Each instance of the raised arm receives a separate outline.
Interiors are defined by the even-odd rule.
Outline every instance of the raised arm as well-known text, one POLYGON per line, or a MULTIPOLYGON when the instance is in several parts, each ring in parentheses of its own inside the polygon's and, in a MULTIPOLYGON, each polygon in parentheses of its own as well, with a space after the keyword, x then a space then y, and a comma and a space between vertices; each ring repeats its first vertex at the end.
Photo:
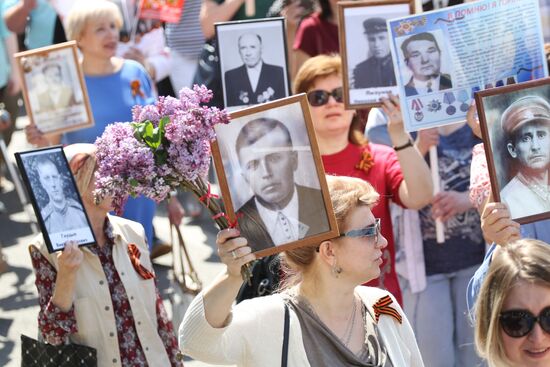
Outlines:
POLYGON ((240 270, 243 265, 255 259, 255 256, 251 254, 251 249, 247 244, 246 238, 238 237, 240 233, 237 229, 227 229, 219 232, 217 237, 218 253, 221 260, 226 266, 226 268, 203 293, 205 315, 206 319, 211 326, 215 328, 220 328, 224 326, 230 313, 233 302, 243 282, 241 276, 240 270))
POLYGON ((430 170, 422 155, 414 145, 410 136, 404 129, 403 120, 399 104, 399 97, 390 94, 390 98, 382 98, 382 107, 389 119, 388 126, 388 132, 393 145, 396 149, 396 153, 399 161, 404 178, 399 188, 399 196, 402 203, 409 209, 419 209, 430 203, 433 195, 433 185, 430 170), (411 142, 410 146, 407 144, 411 142))
POLYGON ((40 310, 38 319, 40 332, 48 343, 56 345, 62 344, 68 340, 69 335, 78 332, 77 327, 73 304, 73 297, 76 279, 76 272, 82 261, 83 257, 82 253, 75 243, 67 243, 65 249, 59 256, 59 272, 54 268, 35 246, 30 246, 30 252, 32 263, 36 276, 35 282, 39 295, 40 310))
POLYGON ((229 21, 243 4, 245 0, 227 0, 219 4, 212 0, 203 0, 200 13, 201 28, 206 39, 212 38, 215 34, 215 30, 214 23, 219 22, 229 21))

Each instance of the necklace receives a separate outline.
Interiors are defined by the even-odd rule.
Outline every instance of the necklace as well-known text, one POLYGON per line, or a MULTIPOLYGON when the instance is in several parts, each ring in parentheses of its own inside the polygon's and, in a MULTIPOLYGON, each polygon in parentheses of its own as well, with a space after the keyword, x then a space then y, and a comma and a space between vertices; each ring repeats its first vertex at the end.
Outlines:
POLYGON ((357 302, 354 296, 354 298, 352 312, 352 313, 348 322, 343 338, 341 338, 342 341, 346 347, 348 346, 352 335, 352 330, 353 332, 356 317, 357 303, 357 302))
POLYGON ((543 200, 543 204, 549 203, 548 202, 550 198, 550 191, 548 185, 544 185, 536 183, 535 181, 527 177, 522 174, 518 174, 517 176, 520 181, 528 188, 539 197, 543 200))

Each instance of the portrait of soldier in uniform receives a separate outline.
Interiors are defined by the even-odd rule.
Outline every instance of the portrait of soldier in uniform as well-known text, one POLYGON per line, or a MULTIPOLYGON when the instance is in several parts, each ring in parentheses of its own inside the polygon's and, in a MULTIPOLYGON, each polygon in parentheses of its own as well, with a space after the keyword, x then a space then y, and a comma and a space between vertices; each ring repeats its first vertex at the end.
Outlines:
POLYGON ((330 230, 321 190, 300 185, 295 182, 295 173, 298 167, 298 152, 294 150, 291 134, 288 129, 281 121, 271 118, 257 118, 246 123, 239 132, 235 144, 236 151, 244 179, 254 195, 236 211, 238 217, 240 233, 248 240, 251 247, 255 251, 296 241, 305 237, 325 232, 330 230))
POLYGON ((352 84, 355 89, 361 88, 382 87, 395 86, 396 82, 388 37, 386 20, 382 18, 369 18, 363 22, 364 31, 368 44, 368 52, 370 56, 364 61, 356 65, 353 71, 353 80, 352 84))
POLYGON ((550 105, 547 100, 539 96, 525 96, 516 100, 503 112, 500 122, 505 135, 507 152, 513 160, 516 173, 514 177, 501 189, 500 194, 502 201, 508 205, 512 218, 519 218, 542 213, 550 211, 550 192, 548 171, 550 164, 550 105))
POLYGON ((405 59, 405 63, 413 74, 411 78, 405 86, 405 92, 406 96, 410 96, 429 93, 449 89, 453 87, 450 74, 441 73, 441 50, 434 35, 428 32, 424 32, 413 35, 405 40, 401 45, 401 49, 405 59))
POLYGON ((243 64, 236 68, 226 71, 224 76, 226 97, 226 107, 258 104, 282 98, 286 96, 285 83, 285 75, 283 67, 269 64, 263 61, 262 52, 264 47, 262 37, 255 33, 243 33, 238 38, 238 51, 243 64))
POLYGON ((75 229, 88 227, 88 223, 81 204, 77 201, 72 199, 64 189, 63 178, 54 162, 46 156, 38 156, 35 162, 38 181, 46 193, 49 200, 45 206, 41 208, 41 215, 44 222, 45 226, 49 233, 55 233, 75 229))

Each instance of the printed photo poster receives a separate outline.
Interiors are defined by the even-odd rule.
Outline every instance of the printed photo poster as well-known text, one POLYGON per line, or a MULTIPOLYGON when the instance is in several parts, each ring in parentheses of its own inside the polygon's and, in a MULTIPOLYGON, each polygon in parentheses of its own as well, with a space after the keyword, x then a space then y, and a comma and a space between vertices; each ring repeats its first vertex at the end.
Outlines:
POLYGON ((380 97, 387 97, 389 93, 398 94, 398 89, 392 59, 390 47, 390 40, 387 30, 387 20, 410 15, 412 11, 412 3, 408 0, 371 0, 367 1, 340 1, 338 5, 340 50, 342 55, 344 82, 344 101, 348 109, 381 106, 380 97))
POLYGON ((212 145, 212 152, 226 213, 231 221, 236 220, 241 234, 245 238, 257 258, 308 245, 318 244, 339 234, 331 203, 325 174, 316 139, 306 95, 302 93, 297 95, 261 104, 231 113, 231 124, 215 126, 216 140, 212 145))
POLYGON ((23 95, 26 109, 31 123, 36 125, 45 135, 56 134, 91 127, 94 123, 82 69, 77 56, 77 49, 75 40, 68 42, 22 52, 14 54, 22 80, 23 95))
POLYGON ((463 121, 476 92, 490 88, 515 84, 548 76, 548 68, 544 52, 544 45, 538 0, 484 0, 388 21, 388 28, 391 38, 392 54, 406 130, 413 131, 463 121))
POLYGON ((290 96, 290 86, 285 25, 283 17, 276 17, 245 21, 238 21, 215 23, 215 28, 222 82, 225 109, 231 112, 253 105, 269 102, 290 96))
POLYGON ((61 146, 45 148, 15 153, 16 160, 28 193, 47 247, 50 253, 63 250, 67 241, 75 241, 79 246, 90 245, 96 242, 88 217, 64 152, 61 146))
POLYGON ((550 153, 550 77, 499 88, 494 88, 476 93, 476 104, 483 136, 488 168, 494 200, 506 203, 512 219, 522 224, 550 218, 550 192, 549 179, 550 153))

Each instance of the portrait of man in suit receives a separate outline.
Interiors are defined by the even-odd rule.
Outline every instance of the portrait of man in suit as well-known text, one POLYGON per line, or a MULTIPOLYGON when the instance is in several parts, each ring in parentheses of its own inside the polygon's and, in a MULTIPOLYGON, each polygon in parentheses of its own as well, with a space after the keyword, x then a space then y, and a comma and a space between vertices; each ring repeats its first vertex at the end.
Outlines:
POLYGON ((321 190, 296 184, 294 176, 298 166, 298 152, 294 150, 290 132, 282 122, 271 118, 259 118, 250 121, 243 126, 238 135, 235 143, 237 155, 244 179, 254 195, 238 209, 237 213, 241 234, 248 240, 251 247, 255 251, 296 241, 305 237, 329 231, 329 225, 321 190))
POLYGON ((36 159, 36 171, 40 184, 46 193, 49 200, 45 206, 41 209, 41 215, 45 225, 49 233, 53 233, 65 231, 73 229, 89 227, 82 207, 79 202, 69 197, 64 189, 63 182, 63 178, 58 169, 56 164, 46 156, 41 156, 36 159))
POLYGON ((382 87, 395 86, 396 82, 388 37, 386 20, 382 18, 369 18, 363 22, 364 32, 368 43, 369 57, 364 61, 358 64, 353 71, 353 88, 357 89, 361 88, 382 87))
POLYGON ((501 117, 501 125, 505 135, 507 152, 513 160, 515 176, 501 189, 501 199, 508 205, 512 219, 543 213, 550 211, 550 183, 549 179, 550 157, 550 103, 539 96, 530 95, 522 97, 513 102, 503 113, 501 117))
POLYGON ((409 81, 405 86, 405 92, 406 96, 410 96, 444 90, 452 88, 452 81, 450 75, 441 73, 441 50, 434 35, 428 32, 422 32, 414 35, 408 38, 402 43, 401 48, 405 58, 405 63, 413 75, 409 81))
POLYGON ((234 106, 251 105, 272 101, 286 96, 285 85, 285 75, 283 67, 265 63, 262 58, 262 39, 260 35, 252 33, 244 33, 238 37, 238 46, 239 54, 243 64, 238 67, 225 72, 225 77, 226 107, 234 106))
POLYGON ((38 106, 38 112, 47 112, 65 108, 76 104, 74 93, 71 86, 65 82, 60 65, 53 63, 49 63, 41 69, 46 81, 47 87, 45 90, 37 94, 38 106))

